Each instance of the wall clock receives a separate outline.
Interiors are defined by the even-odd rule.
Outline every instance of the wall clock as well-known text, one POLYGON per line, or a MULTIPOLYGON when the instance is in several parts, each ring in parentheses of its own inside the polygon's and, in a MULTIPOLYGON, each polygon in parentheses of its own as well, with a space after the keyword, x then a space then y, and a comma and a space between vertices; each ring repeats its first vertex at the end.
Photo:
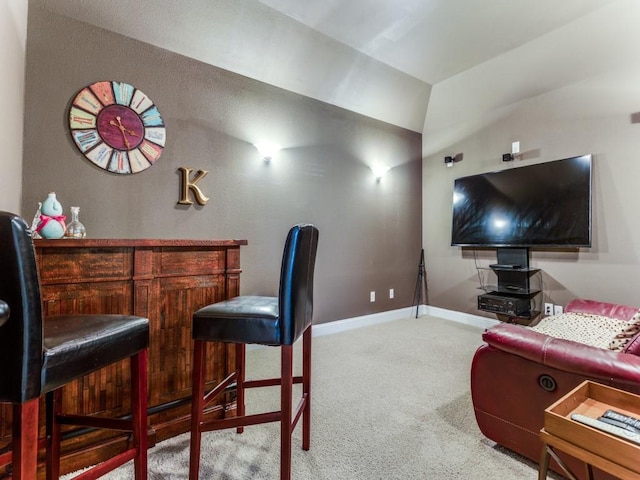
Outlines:
POLYGON ((107 171, 119 174, 131 174, 140 172, 152 166, 159 158, 165 145, 166 131, 162 118, 157 108, 146 94, 129 84, 115 81, 99 81, 86 86, 74 97, 69 112, 69 125, 72 139, 82 154, 95 165, 107 171))

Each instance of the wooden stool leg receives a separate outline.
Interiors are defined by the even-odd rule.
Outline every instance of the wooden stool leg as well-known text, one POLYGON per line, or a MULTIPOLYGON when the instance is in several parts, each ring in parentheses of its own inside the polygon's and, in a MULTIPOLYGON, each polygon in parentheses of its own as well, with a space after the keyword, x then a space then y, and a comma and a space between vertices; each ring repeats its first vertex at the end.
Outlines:
POLYGON ((13 480, 32 480, 37 478, 38 429, 39 398, 28 401, 22 404, 15 404, 13 407, 13 416, 12 433, 13 435, 12 446, 13 451, 12 456, 13 480))
POLYGON ((292 409, 293 377, 293 345, 283 345, 281 348, 281 465, 280 480, 290 480, 291 476, 291 448, 292 426, 292 409))
POLYGON ((203 415, 204 401, 205 352, 206 342, 199 340, 194 340, 194 347, 193 365, 192 382, 192 398, 190 452, 190 461, 189 480, 198 480, 201 444, 201 424, 203 415))
POLYGON ((60 473, 60 456, 61 428, 57 421, 57 417, 61 410, 62 392, 62 387, 55 390, 56 391, 49 392, 45 395, 46 401, 45 403, 46 407, 46 476, 47 480, 55 480, 59 479, 60 473))
POLYGON ((148 357, 148 350, 144 349, 130 359, 131 383, 131 403, 133 423, 133 441, 137 451, 134 461, 135 475, 135 480, 147 480, 147 452, 148 448, 147 427, 147 393, 148 373, 147 369, 148 357))
MULTIPOLYGON (((246 412, 245 405, 245 391, 244 384, 246 376, 246 348, 245 344, 235 344, 236 352, 236 370, 237 374, 236 379, 236 413, 237 417, 244 417, 246 412)), ((237 428, 237 433, 242 433, 245 428, 241 426, 237 428)))
POLYGON ((303 450, 309 450, 310 448, 311 411, 311 360, 312 338, 312 326, 309 326, 303 334, 303 395, 305 398, 305 405, 302 418, 303 424, 302 426, 303 430, 302 434, 303 438, 302 446, 303 450))

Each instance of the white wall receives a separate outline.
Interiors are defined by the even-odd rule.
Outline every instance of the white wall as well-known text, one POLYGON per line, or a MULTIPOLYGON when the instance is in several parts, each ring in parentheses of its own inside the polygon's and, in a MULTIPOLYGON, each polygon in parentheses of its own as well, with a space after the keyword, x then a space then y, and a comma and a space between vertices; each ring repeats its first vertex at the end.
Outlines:
POLYGON ((431 305, 475 314, 479 283, 476 267, 495 262, 495 250, 474 251, 450 246, 452 183, 456 177, 589 153, 594 154, 593 205, 593 247, 572 252, 532 251, 532 265, 543 270, 543 300, 565 305, 572 298, 580 297, 640 306, 640 225, 637 212, 637 184, 640 174, 640 69, 637 59, 640 55, 640 31, 635 26, 640 15, 640 1, 621 0, 544 37, 433 87, 423 140, 423 239, 431 305), (506 165, 501 160, 502 154, 509 152, 513 141, 520 141, 523 158, 506 165), (463 160, 448 168, 444 167, 443 156, 463 153, 463 160))
POLYGON ((0 143, 2 150, 0 157, 0 210, 12 211, 20 214, 22 171, 23 122, 24 112, 24 80, 28 0, 2 0, 0 4, 0 65, 2 73, 0 77, 0 111, 4 113, 0 117, 0 143))

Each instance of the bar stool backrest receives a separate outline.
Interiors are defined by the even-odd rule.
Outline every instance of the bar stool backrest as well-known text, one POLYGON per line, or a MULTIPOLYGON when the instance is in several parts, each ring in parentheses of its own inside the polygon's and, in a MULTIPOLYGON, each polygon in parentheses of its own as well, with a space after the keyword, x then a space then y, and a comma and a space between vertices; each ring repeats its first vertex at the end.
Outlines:
POLYGON ((282 345, 290 345, 294 343, 311 323, 313 315, 313 288, 314 274, 318 237, 318 229, 312 225, 302 224, 291 228, 288 234, 283 253, 279 292, 279 313, 282 345))
POLYGON ((30 229, 22 218, 9 212, 0 212, 0 299, 8 304, 10 313, 8 319, 0 328, 0 402, 21 403, 40 396, 41 386, 41 371, 43 351, 43 330, 40 286, 35 253, 30 229))

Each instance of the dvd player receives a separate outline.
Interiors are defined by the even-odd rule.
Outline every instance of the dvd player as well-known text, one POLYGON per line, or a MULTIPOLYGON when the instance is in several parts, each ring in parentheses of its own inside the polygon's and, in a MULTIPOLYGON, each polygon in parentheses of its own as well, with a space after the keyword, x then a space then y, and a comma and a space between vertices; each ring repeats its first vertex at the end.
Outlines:
POLYGON ((516 264, 490 264, 489 267, 493 269, 520 269, 522 265, 516 264))

